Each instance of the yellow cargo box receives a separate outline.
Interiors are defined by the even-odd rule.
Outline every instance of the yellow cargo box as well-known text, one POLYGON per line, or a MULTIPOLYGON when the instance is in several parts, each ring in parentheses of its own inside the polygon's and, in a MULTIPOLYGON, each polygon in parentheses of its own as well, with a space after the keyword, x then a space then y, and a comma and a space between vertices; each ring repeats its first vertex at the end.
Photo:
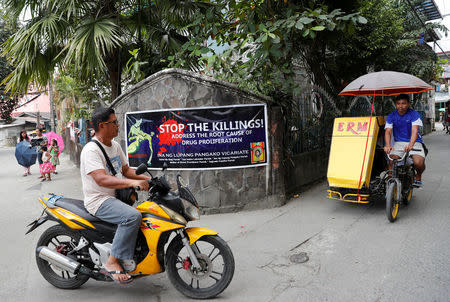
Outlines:
POLYGON ((379 126, 384 125, 385 121, 385 117, 372 117, 371 122, 369 117, 348 117, 344 118, 335 118, 327 174, 328 182, 330 187, 337 187, 353 189, 359 189, 364 185, 369 186, 372 167, 379 130, 379 126), (360 176, 361 178, 361 183, 359 186, 360 176))

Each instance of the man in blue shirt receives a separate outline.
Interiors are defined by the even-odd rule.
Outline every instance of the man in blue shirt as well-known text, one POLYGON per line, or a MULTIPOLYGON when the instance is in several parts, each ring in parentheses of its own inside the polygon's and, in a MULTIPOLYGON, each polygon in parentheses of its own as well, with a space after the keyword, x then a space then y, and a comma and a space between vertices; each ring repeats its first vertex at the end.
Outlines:
MULTIPOLYGON (((409 108, 410 102, 408 95, 402 94, 397 96, 395 100, 396 110, 388 115, 385 126, 385 144, 384 151, 392 157, 401 157, 403 153, 409 151, 416 171, 416 178, 413 184, 416 187, 422 187, 422 174, 425 169, 425 155, 422 138, 419 132, 419 127, 423 125, 418 112, 409 108), (392 147, 391 141, 392 132, 395 141, 392 147), (415 151, 411 149, 419 150, 421 151, 415 151)), ((389 163, 389 168, 392 169, 392 162, 389 163)))

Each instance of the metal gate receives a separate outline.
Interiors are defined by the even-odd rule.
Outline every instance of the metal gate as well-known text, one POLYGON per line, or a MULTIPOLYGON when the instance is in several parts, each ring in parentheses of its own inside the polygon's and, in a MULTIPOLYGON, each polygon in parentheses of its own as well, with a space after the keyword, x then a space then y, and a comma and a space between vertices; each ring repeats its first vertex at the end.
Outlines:
POLYGON ((337 108, 333 99, 325 90, 318 86, 312 85, 295 99, 295 107, 293 111, 285 115, 287 130, 286 128, 285 144, 290 154, 294 155, 329 147, 331 141, 334 118, 342 115, 342 112, 337 108))

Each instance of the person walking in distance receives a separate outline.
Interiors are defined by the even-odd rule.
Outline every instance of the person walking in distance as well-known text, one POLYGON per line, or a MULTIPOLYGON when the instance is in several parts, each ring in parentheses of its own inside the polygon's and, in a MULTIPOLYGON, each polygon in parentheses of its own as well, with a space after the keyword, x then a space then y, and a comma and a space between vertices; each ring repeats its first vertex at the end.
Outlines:
MULTIPOLYGON (((42 147, 48 145, 48 141, 47 137, 43 135, 43 129, 41 128, 37 128, 36 131, 36 137, 35 137, 31 140, 31 144, 32 146, 36 146, 37 156, 39 164, 40 165, 43 163, 42 158, 43 150, 42 152, 42 147)), ((41 173, 41 176, 38 178, 44 178, 41 173)))
POLYGON ((113 109, 100 107, 94 111, 91 118, 95 132, 94 139, 100 144, 109 158, 116 173, 115 177, 109 168, 105 157, 97 142, 91 142, 86 144, 81 153, 80 166, 81 177, 83 186, 84 204, 87 210, 93 215, 105 221, 118 225, 112 244, 110 255, 107 261, 104 265, 107 270, 103 272, 117 282, 124 284, 131 282, 131 276, 123 270, 119 260, 133 259, 136 240, 142 217, 140 212, 133 207, 126 204, 115 197, 115 189, 138 187, 142 190, 149 190, 148 176, 142 175, 136 175, 135 170, 129 167, 126 157, 119 144, 113 140, 118 134, 119 127, 117 118, 113 109))
MULTIPOLYGON (((24 130, 23 129, 20 133, 19 137, 17 141, 17 143, 24 141, 30 142, 30 138, 28 136, 26 131, 24 130)), ((24 167, 24 172, 23 176, 31 175, 30 168, 30 166, 26 167, 24 167)))

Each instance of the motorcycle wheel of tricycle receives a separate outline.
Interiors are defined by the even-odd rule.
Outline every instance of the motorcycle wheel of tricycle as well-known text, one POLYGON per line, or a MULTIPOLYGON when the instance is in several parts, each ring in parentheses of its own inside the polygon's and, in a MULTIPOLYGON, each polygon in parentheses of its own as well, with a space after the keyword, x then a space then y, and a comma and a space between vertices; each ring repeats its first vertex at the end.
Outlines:
MULTIPOLYGON (((74 289, 78 288, 89 280, 89 276, 80 274, 74 275, 66 271, 54 267, 45 260, 36 255, 36 260, 39 271, 46 280, 55 287, 63 289, 74 289)), ((68 230, 59 225, 54 225, 46 230, 41 236, 37 244, 37 247, 41 246, 45 246, 53 250, 57 250, 59 249, 62 254, 66 254, 72 250, 78 243, 80 236, 75 233, 68 230)))
POLYGON ((396 200, 397 190, 397 186, 396 182, 392 182, 388 184, 386 192, 386 214, 390 222, 394 222, 397 218, 399 206, 399 202, 397 201, 396 200))
POLYGON ((235 268, 234 257, 230 248, 223 239, 216 235, 208 235, 200 238, 194 243, 201 254, 197 257, 203 269, 201 272, 194 272, 187 252, 180 238, 174 238, 167 249, 166 258, 166 267, 168 276, 174 287, 184 295, 191 298, 198 299, 208 299, 216 296, 227 288, 233 277, 235 268))

